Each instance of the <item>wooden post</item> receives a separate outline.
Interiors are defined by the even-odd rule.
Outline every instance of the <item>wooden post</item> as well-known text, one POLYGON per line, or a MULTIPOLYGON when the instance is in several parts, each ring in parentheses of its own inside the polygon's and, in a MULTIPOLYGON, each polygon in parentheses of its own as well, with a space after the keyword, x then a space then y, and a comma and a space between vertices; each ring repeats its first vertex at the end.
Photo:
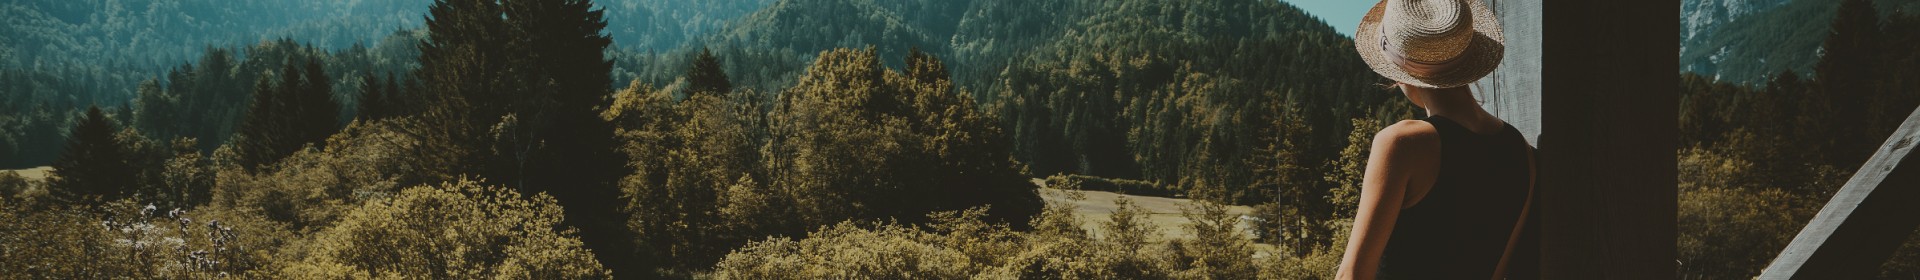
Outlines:
POLYGON ((1915 198, 1920 198, 1920 158, 1912 154, 1916 141, 1920 141, 1920 110, 1916 110, 1830 200, 1761 274, 1760 279, 1868 279, 1877 275, 1881 267, 1920 222, 1920 203, 1914 203, 1915 198))
POLYGON ((1476 84, 1485 107, 1517 127, 1536 145, 1538 176, 1534 225, 1538 225, 1538 275, 1513 275, 1517 278, 1566 279, 1676 279, 1677 149, 1677 70, 1678 21, 1662 20, 1678 14, 1678 5, 1657 1, 1577 1, 1487 0, 1500 15, 1506 39, 1506 55, 1499 71, 1476 84))

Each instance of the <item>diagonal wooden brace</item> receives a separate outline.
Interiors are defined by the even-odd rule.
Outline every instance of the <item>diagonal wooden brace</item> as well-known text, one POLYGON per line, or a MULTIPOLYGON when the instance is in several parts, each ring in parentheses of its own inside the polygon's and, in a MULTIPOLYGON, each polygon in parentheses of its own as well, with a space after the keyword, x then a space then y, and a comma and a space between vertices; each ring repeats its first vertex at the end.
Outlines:
POLYGON ((1848 181, 1761 274, 1760 279, 1867 279, 1877 276, 1880 268, 1920 222, 1920 159, 1920 155, 1913 155, 1914 146, 1920 142, 1920 110, 1915 110, 1898 129, 1848 181))

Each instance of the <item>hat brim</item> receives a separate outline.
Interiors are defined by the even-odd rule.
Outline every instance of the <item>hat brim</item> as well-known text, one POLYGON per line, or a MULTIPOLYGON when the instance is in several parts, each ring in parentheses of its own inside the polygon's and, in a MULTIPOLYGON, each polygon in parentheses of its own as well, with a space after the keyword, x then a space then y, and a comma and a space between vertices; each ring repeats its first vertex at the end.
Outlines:
POLYGON ((1441 73, 1432 73, 1431 77, 1421 78, 1409 74, 1385 55, 1381 42, 1380 25, 1385 9, 1386 1, 1378 2, 1363 18, 1355 32, 1355 48, 1368 66, 1381 75, 1398 82, 1422 88, 1452 88, 1466 85, 1478 80, 1492 72, 1499 65, 1504 53, 1504 41, 1499 23, 1491 10, 1481 0, 1465 0, 1471 10, 1474 30, 1472 40, 1455 63, 1460 63, 1441 73))

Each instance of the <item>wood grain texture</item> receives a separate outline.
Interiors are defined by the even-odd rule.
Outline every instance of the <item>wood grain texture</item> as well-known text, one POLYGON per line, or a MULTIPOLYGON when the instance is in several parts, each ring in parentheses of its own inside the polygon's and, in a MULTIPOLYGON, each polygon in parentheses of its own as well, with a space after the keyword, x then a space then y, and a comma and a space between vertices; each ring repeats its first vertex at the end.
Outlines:
POLYGON ((1872 156, 1824 206, 1762 273, 1760 279, 1867 279, 1876 276, 1882 266, 1920 222, 1920 204, 1913 201, 1920 196, 1920 158, 1912 154, 1916 141, 1920 141, 1920 109, 1909 116, 1896 132, 1881 145, 1872 156))

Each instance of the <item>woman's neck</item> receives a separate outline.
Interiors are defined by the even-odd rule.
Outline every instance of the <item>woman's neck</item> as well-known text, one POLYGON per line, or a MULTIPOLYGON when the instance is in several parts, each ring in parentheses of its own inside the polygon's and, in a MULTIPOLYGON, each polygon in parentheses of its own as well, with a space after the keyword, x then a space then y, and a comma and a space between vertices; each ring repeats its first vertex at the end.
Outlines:
POLYGON ((1428 116, 1441 116, 1458 121, 1469 122, 1480 121, 1490 115, 1481 108, 1467 87, 1461 87, 1438 89, 1428 89, 1413 87, 1404 87, 1403 90, 1408 90, 1407 95, 1418 95, 1416 100, 1421 100, 1419 105, 1426 110, 1428 116))

